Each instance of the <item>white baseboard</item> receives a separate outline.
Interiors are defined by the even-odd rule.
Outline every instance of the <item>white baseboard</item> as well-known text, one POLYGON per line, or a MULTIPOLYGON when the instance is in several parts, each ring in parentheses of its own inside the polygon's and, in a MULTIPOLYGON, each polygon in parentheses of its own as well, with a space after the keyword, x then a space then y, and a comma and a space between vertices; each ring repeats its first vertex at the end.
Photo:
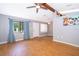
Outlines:
POLYGON ((0 42, 0 45, 3 44, 9 43, 6 41, 4 42, 0 42))
POLYGON ((61 41, 57 40, 52 40, 54 41, 66 44, 76 47, 79 47, 79 45, 74 44, 61 41))
POLYGON ((18 41, 25 40, 23 38, 21 39, 17 39, 14 41, 18 41))

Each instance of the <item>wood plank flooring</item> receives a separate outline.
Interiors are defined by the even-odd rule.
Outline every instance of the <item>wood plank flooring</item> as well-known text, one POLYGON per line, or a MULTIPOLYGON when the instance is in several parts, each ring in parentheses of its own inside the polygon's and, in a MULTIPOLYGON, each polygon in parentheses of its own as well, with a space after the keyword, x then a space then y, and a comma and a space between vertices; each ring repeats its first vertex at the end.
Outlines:
POLYGON ((54 38, 50 37, 43 37, 39 38, 36 38, 28 40, 25 40, 13 43, 9 44, 11 43, 7 44, 0 45, 0 56, 79 56, 79 48, 77 47, 75 47, 61 43, 55 42, 51 40, 54 38))

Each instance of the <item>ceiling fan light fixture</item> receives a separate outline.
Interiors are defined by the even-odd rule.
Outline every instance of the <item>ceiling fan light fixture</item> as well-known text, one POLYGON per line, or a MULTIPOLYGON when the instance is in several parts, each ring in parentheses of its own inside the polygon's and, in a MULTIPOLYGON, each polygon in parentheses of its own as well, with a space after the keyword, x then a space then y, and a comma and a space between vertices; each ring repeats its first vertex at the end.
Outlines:
POLYGON ((36 8, 40 8, 40 6, 36 6, 36 8))

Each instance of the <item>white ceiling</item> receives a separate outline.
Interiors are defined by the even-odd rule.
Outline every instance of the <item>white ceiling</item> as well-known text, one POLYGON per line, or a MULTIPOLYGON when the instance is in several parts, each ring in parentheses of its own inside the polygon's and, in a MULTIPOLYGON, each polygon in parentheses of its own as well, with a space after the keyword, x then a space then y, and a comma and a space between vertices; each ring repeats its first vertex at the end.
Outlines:
POLYGON ((75 12, 79 11, 79 3, 49 3, 50 7, 51 6, 55 9, 60 12, 64 12, 64 13, 68 11, 70 12, 73 11, 71 12, 75 12), (74 11, 75 10, 77 11, 74 11))
MULTIPOLYGON (((34 5, 34 3, 25 3, 27 4, 19 3, 10 3, 12 4, 8 3, 10 4, 6 3, 8 4, 4 3, 5 4, 1 3, 3 4, 0 3, 0 14, 10 15, 13 16, 20 17, 28 19, 36 20, 39 21, 50 22, 53 18, 55 16, 53 12, 52 14, 52 12, 48 10, 45 10, 39 9, 38 15, 35 11, 35 8, 27 9, 26 7, 34 5)), ((79 9, 79 4, 65 3, 47 3, 52 7, 56 9, 56 10, 60 12, 63 11, 67 11, 72 10, 79 9)))
POLYGON ((11 3, 7 4, 0 4, 0 14, 3 14, 13 16, 20 17, 28 19, 36 20, 39 21, 50 22, 52 20, 50 20, 52 15, 53 15, 49 10, 45 10, 39 9, 39 12, 37 14, 35 8, 27 9, 26 7, 34 5, 34 3, 29 3, 31 4, 27 3, 27 4, 20 3, 14 4, 16 3, 11 4, 13 3, 9 4, 11 3))

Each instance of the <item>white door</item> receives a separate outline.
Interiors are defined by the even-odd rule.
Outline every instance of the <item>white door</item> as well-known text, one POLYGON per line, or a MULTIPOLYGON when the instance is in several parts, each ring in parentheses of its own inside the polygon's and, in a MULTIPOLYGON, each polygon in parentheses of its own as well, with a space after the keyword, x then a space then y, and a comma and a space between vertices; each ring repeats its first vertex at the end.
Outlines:
POLYGON ((18 21, 14 21, 14 23, 13 28, 16 41, 24 40, 23 39, 23 34, 24 36, 23 27, 24 26, 23 22, 18 21))
POLYGON ((32 26, 33 24, 33 37, 39 37, 39 23, 33 22, 32 26))

